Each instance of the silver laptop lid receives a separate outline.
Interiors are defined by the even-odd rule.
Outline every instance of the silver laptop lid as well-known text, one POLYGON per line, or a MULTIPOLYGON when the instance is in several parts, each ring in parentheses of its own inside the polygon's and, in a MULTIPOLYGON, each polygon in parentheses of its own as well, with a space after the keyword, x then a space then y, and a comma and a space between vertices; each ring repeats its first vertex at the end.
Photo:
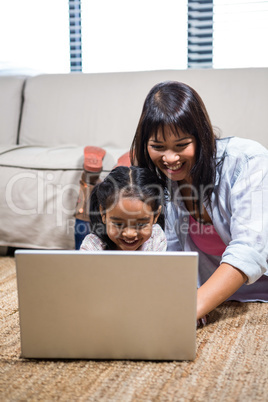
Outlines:
POLYGON ((15 254, 16 260, 21 336, 21 357, 34 358, 61 358, 178 360, 191 360, 195 359, 196 343, 196 301, 198 254, 193 252, 189 253, 171 252, 138 252, 108 251, 91 253, 76 251, 28 251, 18 250, 15 254))

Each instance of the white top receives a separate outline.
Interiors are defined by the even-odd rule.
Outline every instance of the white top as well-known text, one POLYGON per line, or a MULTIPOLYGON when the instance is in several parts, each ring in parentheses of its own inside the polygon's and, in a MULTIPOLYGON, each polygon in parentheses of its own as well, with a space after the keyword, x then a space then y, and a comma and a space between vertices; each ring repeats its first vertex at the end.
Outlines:
POLYGON ((166 213, 166 222, 167 250, 172 251, 199 251, 199 284, 202 285, 213 273, 221 263, 227 263, 239 269, 247 275, 248 281, 228 300, 249 301, 268 301, 268 272, 267 268, 268 250, 268 150, 256 142, 235 137, 217 140, 217 157, 216 180, 212 195, 211 208, 205 203, 206 209, 218 234, 227 246, 222 256, 213 256, 206 254, 197 248, 188 234, 189 222, 189 213, 185 207, 176 182, 172 183, 174 191, 172 202, 168 203, 166 213))
MULTIPOLYGON (((142 245, 139 251, 166 251, 167 245, 166 237, 164 232, 158 224, 154 224, 152 230, 152 234, 150 238, 142 245)), ((105 250, 106 246, 98 236, 92 233, 91 233, 85 237, 81 245, 80 250, 91 251, 105 250)))

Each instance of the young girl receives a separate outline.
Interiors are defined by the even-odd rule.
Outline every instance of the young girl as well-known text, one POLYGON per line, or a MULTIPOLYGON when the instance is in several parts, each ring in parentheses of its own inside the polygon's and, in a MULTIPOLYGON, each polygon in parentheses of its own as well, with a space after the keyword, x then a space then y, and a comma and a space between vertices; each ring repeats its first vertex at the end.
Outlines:
POLYGON ((146 98, 132 146, 133 163, 149 168, 156 176, 164 179, 173 200, 167 206, 166 222, 167 250, 199 251, 199 270, 200 286, 197 297, 197 318, 204 316, 225 300, 250 301, 268 301, 268 273, 267 268, 268 246, 268 151, 262 146, 254 141, 234 137, 219 139, 215 136, 208 114, 202 100, 195 90, 187 85, 179 82, 163 82, 153 87, 146 98))
POLYGON ((110 172, 103 182, 96 185, 92 192, 90 200, 90 219, 91 233, 87 235, 82 243, 80 250, 94 251, 97 250, 119 250, 134 251, 138 250, 147 251, 166 251, 166 238, 164 232, 164 222, 162 205, 164 198, 163 188, 160 181, 156 181, 154 176, 149 170, 136 167, 131 167, 119 166, 110 172))

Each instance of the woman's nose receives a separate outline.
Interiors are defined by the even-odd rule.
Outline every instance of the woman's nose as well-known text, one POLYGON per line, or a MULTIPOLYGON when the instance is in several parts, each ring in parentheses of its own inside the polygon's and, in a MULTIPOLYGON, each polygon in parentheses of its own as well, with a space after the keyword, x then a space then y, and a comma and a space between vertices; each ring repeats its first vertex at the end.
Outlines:
POLYGON ((162 159, 164 163, 171 164, 177 162, 180 158, 179 154, 171 150, 168 150, 163 154, 162 159))

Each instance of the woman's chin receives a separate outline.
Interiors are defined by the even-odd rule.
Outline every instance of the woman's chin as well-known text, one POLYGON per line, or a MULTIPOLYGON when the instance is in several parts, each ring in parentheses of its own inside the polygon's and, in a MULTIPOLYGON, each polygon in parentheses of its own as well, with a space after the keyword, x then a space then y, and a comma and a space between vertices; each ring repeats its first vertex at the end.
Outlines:
POLYGON ((183 166, 179 169, 175 170, 173 170, 166 168, 161 171, 165 174, 166 178, 167 176, 170 180, 175 181, 180 181, 185 179, 186 175, 185 169, 183 164, 183 166))

